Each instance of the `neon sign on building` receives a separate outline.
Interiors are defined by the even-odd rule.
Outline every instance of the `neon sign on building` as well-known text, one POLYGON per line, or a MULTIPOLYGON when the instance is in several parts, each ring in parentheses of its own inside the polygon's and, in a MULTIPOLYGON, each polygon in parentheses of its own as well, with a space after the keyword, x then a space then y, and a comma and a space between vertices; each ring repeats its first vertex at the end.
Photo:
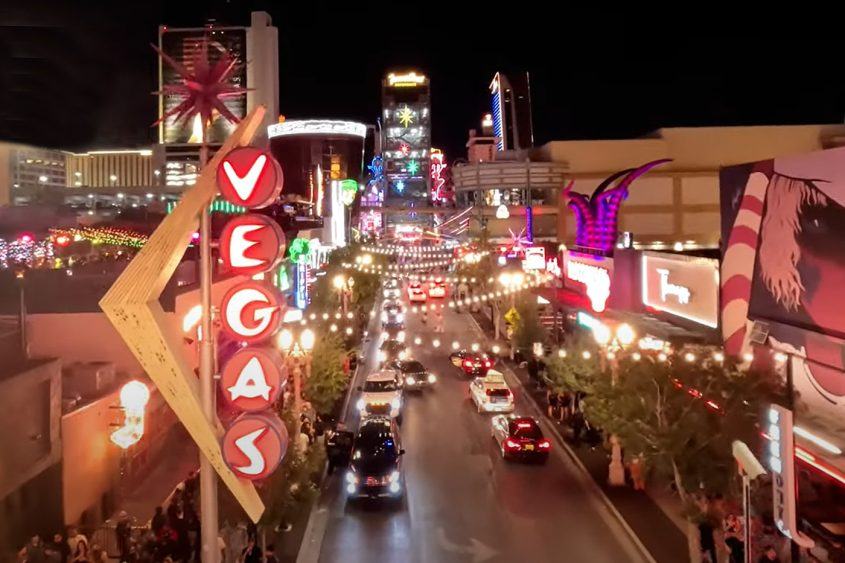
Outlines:
POLYGON ((590 196, 572 191, 574 180, 564 188, 563 195, 569 199, 568 205, 573 211, 576 221, 576 245, 581 251, 611 256, 618 236, 618 216, 621 203, 628 197, 628 189, 632 182, 653 168, 672 160, 662 159, 650 162, 637 168, 624 170, 612 175, 603 181, 590 196), (619 181, 617 185, 611 188, 612 183, 619 181))
POLYGON ((440 202, 446 199, 443 188, 445 187, 446 179, 444 176, 444 172, 448 165, 445 162, 445 155, 440 149, 432 148, 431 153, 430 175, 432 180, 431 185, 431 196, 433 202, 440 202))
POLYGON ((592 309, 597 312, 601 312, 605 310, 607 301, 610 295, 610 291, 611 279, 608 270, 591 264, 580 262, 569 259, 567 262, 566 274, 568 279, 581 283, 586 287, 586 292, 591 304, 592 309))

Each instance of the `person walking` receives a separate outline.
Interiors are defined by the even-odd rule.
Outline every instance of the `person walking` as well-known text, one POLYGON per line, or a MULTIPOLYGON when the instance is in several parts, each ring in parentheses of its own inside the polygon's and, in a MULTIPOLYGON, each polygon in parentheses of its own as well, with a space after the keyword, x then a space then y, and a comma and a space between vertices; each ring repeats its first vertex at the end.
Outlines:
POLYGON ((240 563, 262 563, 262 553, 260 548, 256 545, 256 541, 254 537, 250 536, 246 546, 242 551, 240 563))
POLYGON ((67 539, 71 561, 75 561, 75 558, 80 551, 79 545, 84 543, 84 548, 86 559, 87 561, 88 542, 87 538, 74 527, 70 527, 68 533, 68 541, 67 539))
MULTIPOLYGON (((129 548, 131 532, 131 523, 128 515, 125 511, 121 511, 118 516, 118 521, 115 530, 115 534, 120 560, 125 561, 129 554, 129 548)), ((94 551, 92 548, 92 556, 94 551)))
POLYGON ((70 553, 70 549, 67 542, 61 533, 55 533, 49 545, 49 549, 54 553, 57 554, 56 560, 62 563, 67 563, 70 553))
POLYGON ((150 528, 155 535, 158 536, 161 530, 167 522, 167 518, 164 513, 162 505, 155 508, 155 513, 151 521, 151 528, 150 528))

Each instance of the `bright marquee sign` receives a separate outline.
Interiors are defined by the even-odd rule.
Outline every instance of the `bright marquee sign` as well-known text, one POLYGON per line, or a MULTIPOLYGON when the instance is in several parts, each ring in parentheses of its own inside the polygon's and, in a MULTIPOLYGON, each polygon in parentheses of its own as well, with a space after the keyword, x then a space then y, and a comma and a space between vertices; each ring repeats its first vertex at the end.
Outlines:
POLYGON ((357 122, 334 120, 290 120, 268 126, 268 138, 296 135, 338 135, 353 136, 365 138, 367 129, 366 125, 357 122))
POLYGON ((608 258, 601 258, 567 252, 565 256, 565 275, 567 280, 581 284, 585 289, 586 294, 590 301, 593 312, 603 312, 610 296, 612 269, 612 260, 608 258))
POLYGON ((645 306, 712 328, 718 327, 719 267, 718 260, 654 252, 644 252, 641 259, 642 287, 642 301, 645 306))

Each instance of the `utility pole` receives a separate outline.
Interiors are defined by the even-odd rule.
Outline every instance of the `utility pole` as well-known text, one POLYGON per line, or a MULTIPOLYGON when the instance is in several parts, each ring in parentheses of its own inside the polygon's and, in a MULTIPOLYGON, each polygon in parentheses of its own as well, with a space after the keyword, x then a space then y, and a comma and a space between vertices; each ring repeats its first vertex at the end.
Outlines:
MULTIPOLYGON (((211 218, 209 205, 200 214, 200 279, 202 315, 201 324, 200 359, 200 396, 203 413, 213 427, 216 423, 216 411, 214 387, 214 342, 211 293, 212 285, 212 271, 211 218)), ((200 497, 201 521, 202 561, 209 563, 219 563, 218 536, 218 516, 217 477, 216 472, 205 455, 200 452, 200 497)), ((204 168, 208 161, 207 127, 204 123, 202 143, 200 154, 200 168, 204 168)))

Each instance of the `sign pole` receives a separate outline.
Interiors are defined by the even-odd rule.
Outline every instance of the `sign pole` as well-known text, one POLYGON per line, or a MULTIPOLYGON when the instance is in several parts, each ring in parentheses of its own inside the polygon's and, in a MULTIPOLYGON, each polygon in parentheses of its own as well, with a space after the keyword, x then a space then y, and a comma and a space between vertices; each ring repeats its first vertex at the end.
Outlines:
MULTIPOLYGON (((213 427, 216 423, 216 415, 214 385, 214 343, 211 290, 212 284, 212 262, 210 206, 205 206, 200 215, 200 279, 202 318, 201 323, 202 338, 200 344, 200 397, 203 414, 213 427)), ((211 563, 219 563, 219 552, 217 548, 218 522, 217 475, 207 456, 200 452, 200 491, 202 560, 211 563)), ((203 141, 200 154, 200 167, 204 169, 208 160, 208 146, 206 142, 207 130, 203 128, 203 141)))

